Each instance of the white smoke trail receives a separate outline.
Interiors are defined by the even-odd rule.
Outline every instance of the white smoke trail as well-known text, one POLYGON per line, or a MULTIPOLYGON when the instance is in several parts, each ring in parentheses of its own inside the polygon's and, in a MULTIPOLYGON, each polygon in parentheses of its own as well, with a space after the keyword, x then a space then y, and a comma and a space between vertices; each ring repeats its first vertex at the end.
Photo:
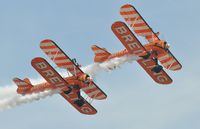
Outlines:
POLYGON ((11 86, 5 86, 0 88, 0 99, 4 99, 5 97, 9 97, 16 93, 16 89, 17 87, 13 85, 11 86))
POLYGON ((58 90, 54 90, 52 91, 48 90, 48 91, 39 92, 39 93, 28 94, 24 96, 21 95, 16 93, 17 92, 13 93, 12 97, 10 97, 0 100, 0 111, 7 109, 13 108, 20 105, 33 102, 33 101, 37 101, 41 99, 43 99, 49 96, 51 96, 57 93, 59 93, 59 91, 58 90))
MULTIPOLYGON (((13 84, 9 85, 11 86, 5 86, 0 88, 0 111, 2 111, 6 109, 10 109, 23 104, 30 103, 34 101, 38 101, 38 100, 46 98, 46 97, 51 96, 60 92, 59 90, 54 90, 52 91, 48 90, 41 92, 37 93, 29 94, 23 96, 19 94, 18 95, 16 91, 17 87, 17 86, 13 84)), ((44 79, 40 78, 38 79, 32 79, 31 81, 36 84, 41 83, 39 82, 44 82, 44 79)))
MULTIPOLYGON (((17 86, 15 85, 10 85, 12 86, 8 86, 0 88, 0 110, 3 110, 13 108, 22 104, 30 103, 34 101, 35 101, 51 96, 60 92, 59 90, 49 91, 45 91, 37 93, 35 93, 23 96, 16 93, 17 86)), ((87 73, 92 77, 94 78, 96 75, 98 73, 102 71, 110 71, 120 67, 123 64, 127 62, 131 62, 139 59, 138 57, 130 56, 126 56, 119 58, 115 58, 109 61, 107 61, 103 63, 97 63, 91 64, 85 67, 82 67, 82 70, 87 73)), ((36 84, 46 81, 42 78, 37 78, 39 79, 31 79, 31 82, 34 84, 32 85, 36 84)), ((69 76, 66 71, 65 72, 61 72, 61 75, 65 77, 69 76)))
POLYGON ((129 63, 133 63, 132 62, 137 60, 140 59, 139 57, 135 56, 124 56, 119 58, 117 57, 112 59, 108 61, 101 63, 97 63, 91 64, 81 69, 92 77, 95 77, 97 73, 102 72, 100 71, 104 71, 108 72, 113 70, 117 68, 120 68, 120 66, 127 62, 129 63))

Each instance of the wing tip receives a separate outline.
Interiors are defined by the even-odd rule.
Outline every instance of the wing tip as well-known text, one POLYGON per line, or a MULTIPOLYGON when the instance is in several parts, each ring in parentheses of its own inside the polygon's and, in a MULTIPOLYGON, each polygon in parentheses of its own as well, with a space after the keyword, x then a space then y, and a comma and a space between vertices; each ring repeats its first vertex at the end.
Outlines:
POLYGON ((16 77, 12 79, 14 82, 21 80, 22 79, 20 79, 16 77))
POLYGON ((36 57, 31 60, 31 65, 34 66, 34 64, 38 62, 42 62, 46 61, 44 58, 40 57, 36 57))
POLYGON ((117 21, 113 23, 111 27, 112 30, 114 30, 114 28, 121 26, 127 26, 124 22, 120 21, 117 21))
POLYGON ((123 8, 132 7, 132 5, 130 4, 123 4, 125 5, 121 6, 121 10, 123 8))
POLYGON ((40 42, 42 43, 46 43, 53 42, 53 40, 49 39, 45 39, 40 42))

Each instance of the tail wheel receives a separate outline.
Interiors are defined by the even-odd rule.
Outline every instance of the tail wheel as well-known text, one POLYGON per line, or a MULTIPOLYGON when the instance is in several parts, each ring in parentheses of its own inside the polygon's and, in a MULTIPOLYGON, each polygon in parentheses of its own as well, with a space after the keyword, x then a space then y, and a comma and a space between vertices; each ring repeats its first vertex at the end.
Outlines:
POLYGON ((152 67, 152 71, 156 73, 160 73, 161 71, 162 69, 163 71, 163 67, 160 65, 155 66, 153 69, 152 67))

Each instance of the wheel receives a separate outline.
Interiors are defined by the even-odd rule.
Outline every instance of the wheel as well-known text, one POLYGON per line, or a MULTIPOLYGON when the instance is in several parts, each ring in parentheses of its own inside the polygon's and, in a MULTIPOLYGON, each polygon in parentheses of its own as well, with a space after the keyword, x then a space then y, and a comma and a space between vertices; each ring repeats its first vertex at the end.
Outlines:
POLYGON ((69 94, 72 90, 72 88, 71 87, 67 87, 70 89, 66 91, 64 91, 65 94, 69 94))
POLYGON ((82 99, 77 99, 79 100, 75 100, 74 103, 78 106, 80 107, 84 105, 85 101, 82 99))
POLYGON ((158 73, 164 68, 160 65, 158 65, 153 68, 152 69, 153 72, 158 73))

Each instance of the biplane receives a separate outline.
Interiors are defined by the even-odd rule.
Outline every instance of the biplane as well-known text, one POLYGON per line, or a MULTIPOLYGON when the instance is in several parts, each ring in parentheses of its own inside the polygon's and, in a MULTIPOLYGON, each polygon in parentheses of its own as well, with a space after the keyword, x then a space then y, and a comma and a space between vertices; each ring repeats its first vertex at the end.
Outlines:
POLYGON ((137 35, 143 37, 149 42, 143 46, 137 38, 125 23, 121 21, 116 21, 118 22, 113 23, 111 28, 114 33, 124 46, 125 48, 124 50, 111 54, 105 48, 101 48, 95 45, 91 47, 95 54, 94 62, 98 62, 100 63, 111 60, 112 59, 117 57, 121 57, 125 56, 129 57, 136 56, 139 58, 137 61, 141 66, 149 75, 154 81, 160 84, 168 84, 172 83, 172 80, 164 70, 163 67, 169 70, 175 71, 179 70, 183 67, 182 66, 169 50, 169 44, 165 41, 158 38, 159 33, 155 33, 139 13, 132 5, 126 4, 120 8, 120 13, 125 20, 137 35))
POLYGON ((47 90, 57 90, 57 88, 60 92, 60 95, 64 97, 69 103, 81 113, 90 115, 92 114, 96 114, 97 110, 84 98, 80 92, 80 90, 82 91, 88 96, 92 99, 100 100, 105 99, 106 99, 107 95, 95 84, 89 76, 80 69, 80 65, 78 65, 75 61, 71 59, 58 47, 54 41, 50 40, 46 39, 48 40, 44 40, 40 43, 40 47, 45 54, 60 68, 65 69, 73 75, 68 77, 63 78, 46 60, 40 57, 37 57, 32 60, 31 63, 33 67, 46 81, 46 82, 39 84, 33 86, 30 81, 30 80, 26 78, 22 80, 18 78, 14 78, 13 80, 16 84, 18 87, 16 92, 23 95, 40 92, 47 90))

